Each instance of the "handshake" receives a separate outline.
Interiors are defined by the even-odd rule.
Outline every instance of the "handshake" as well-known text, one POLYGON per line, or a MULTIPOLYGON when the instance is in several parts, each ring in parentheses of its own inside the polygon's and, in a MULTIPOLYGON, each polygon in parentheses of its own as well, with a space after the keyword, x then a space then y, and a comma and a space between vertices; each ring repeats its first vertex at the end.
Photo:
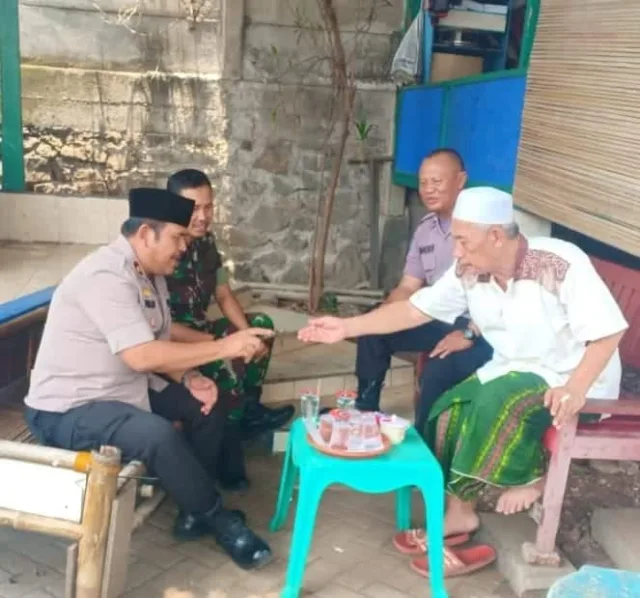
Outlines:
MULTIPOLYGON (((246 363, 258 359, 269 352, 268 341, 278 335, 276 331, 266 328, 252 327, 241 330, 219 339, 213 341, 217 349, 217 359, 241 359, 246 363)), ((307 326, 298 331, 297 335, 298 339, 304 342, 333 343, 346 338, 346 328, 343 320, 337 318, 325 317, 310 320, 307 326)), ((214 381, 202 375, 196 370, 191 370, 181 376, 186 386, 194 397, 201 403, 201 412, 207 416, 218 402, 218 389, 214 381)))
MULTIPOLYGON (((265 341, 273 338, 279 333, 270 329, 253 327, 238 331, 218 341, 225 345, 224 351, 230 358, 241 358, 246 362, 259 358, 266 353, 268 349, 265 341)), ((317 343, 330 344, 338 342, 350 336, 347 326, 347 320, 335 317, 322 317, 311 319, 308 324, 297 332, 297 338, 306 343, 317 343)))

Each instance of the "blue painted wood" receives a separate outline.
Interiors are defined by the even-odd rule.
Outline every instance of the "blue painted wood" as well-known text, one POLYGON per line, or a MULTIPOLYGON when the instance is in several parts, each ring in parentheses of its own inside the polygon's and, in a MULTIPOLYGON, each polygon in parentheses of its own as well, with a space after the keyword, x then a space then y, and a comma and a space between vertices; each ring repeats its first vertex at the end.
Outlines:
POLYGON ((439 147, 440 125, 443 113, 443 102, 445 91, 443 86, 421 87, 409 88, 402 91, 399 97, 400 102, 397 126, 397 137, 394 167, 395 172, 416 175, 422 160, 428 153, 439 147))
POLYGON ((486 184, 502 188, 511 187, 514 181, 525 91, 525 76, 517 78, 496 79, 451 87, 448 96, 448 123, 444 145, 455 148, 464 158, 470 181, 482 181, 486 184))
POLYGON ((52 286, 41 290, 15 299, 4 303, 0 304, 0 325, 8 322, 16 318, 24 315, 41 307, 45 307, 50 303, 53 293, 56 287, 52 286))
POLYGON ((514 181, 526 85, 526 75, 508 71, 503 74, 493 74, 440 84, 407 88, 401 91, 399 98, 394 168, 394 180, 399 184, 417 186, 416 176, 422 159, 431 151, 439 147, 452 147, 459 151, 465 161, 471 183, 495 186, 510 191, 514 181))
POLYGON ((547 598, 640 598, 640 574, 631 572, 585 565, 577 572, 555 582, 549 591, 547 598))

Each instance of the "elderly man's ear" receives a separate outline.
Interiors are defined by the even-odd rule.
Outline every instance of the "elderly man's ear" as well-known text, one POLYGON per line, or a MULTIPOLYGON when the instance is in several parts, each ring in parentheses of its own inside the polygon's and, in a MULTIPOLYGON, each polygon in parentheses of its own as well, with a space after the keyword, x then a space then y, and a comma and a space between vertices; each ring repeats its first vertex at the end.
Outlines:
POLYGON ((458 190, 461 191, 463 190, 466 184, 468 179, 467 174, 465 171, 460 171, 457 176, 458 180, 458 190))

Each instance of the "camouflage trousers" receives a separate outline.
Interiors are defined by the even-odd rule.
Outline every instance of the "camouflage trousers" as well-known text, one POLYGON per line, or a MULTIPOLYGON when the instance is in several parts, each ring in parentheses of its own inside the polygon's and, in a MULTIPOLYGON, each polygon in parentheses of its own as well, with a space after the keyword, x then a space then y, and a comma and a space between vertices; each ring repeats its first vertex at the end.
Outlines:
MULTIPOLYGON (((231 396, 231 404, 229 412, 229 419, 236 421, 242 419, 245 408, 245 399, 258 394, 266 376, 271 357, 273 341, 265 341, 269 349, 266 355, 256 360, 246 363, 241 359, 227 360, 220 360, 208 363, 200 368, 201 373, 215 381, 220 392, 231 396)), ((207 332, 213 334, 216 339, 223 338, 237 330, 227 318, 221 318, 207 324, 207 332)), ((274 329, 274 323, 268 315, 260 313, 246 314, 249 326, 263 328, 274 329)))

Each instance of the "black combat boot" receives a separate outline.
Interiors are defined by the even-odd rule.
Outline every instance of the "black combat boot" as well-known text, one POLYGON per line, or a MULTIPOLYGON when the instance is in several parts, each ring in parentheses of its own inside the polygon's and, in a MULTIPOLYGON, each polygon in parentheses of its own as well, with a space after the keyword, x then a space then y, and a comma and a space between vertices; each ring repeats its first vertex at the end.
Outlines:
MULTIPOLYGON (((180 511, 177 515, 173 530, 173 534, 176 539, 183 541, 197 540, 210 533, 209 527, 203 517, 193 515, 180 511)), ((244 512, 240 510, 231 510, 230 513, 236 516, 242 523, 246 523, 246 516, 244 512)))
POLYGON ((233 512, 218 508, 214 511, 203 515, 210 530, 220 547, 227 552, 236 565, 246 570, 260 568, 269 563, 273 557, 271 550, 267 543, 245 525, 243 521, 233 512))
POLYGON ((224 551, 229 555, 236 565, 246 570, 260 568, 272 560, 273 556, 268 544, 246 526, 243 513, 238 511, 230 511, 218 506, 201 515, 179 515, 174 528, 174 535, 180 539, 195 539, 207 533, 212 535, 224 551))
POLYGON ((265 432, 278 430, 288 423, 295 413, 295 409, 293 405, 288 405, 272 409, 265 406, 260 402, 262 388, 255 388, 248 391, 245 398, 246 404, 244 417, 242 421, 243 435, 245 439, 251 438, 259 435, 265 432))

